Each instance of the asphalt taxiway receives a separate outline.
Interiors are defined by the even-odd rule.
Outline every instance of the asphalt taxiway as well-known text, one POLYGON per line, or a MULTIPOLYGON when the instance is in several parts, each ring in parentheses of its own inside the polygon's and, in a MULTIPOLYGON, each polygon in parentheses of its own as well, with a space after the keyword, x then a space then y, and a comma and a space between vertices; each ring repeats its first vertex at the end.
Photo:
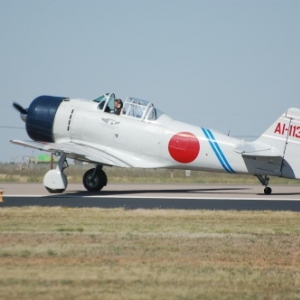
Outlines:
POLYGON ((41 183, 1 183, 0 187, 3 191, 3 198, 0 207, 44 206, 62 206, 82 208, 87 207, 112 208, 123 207, 127 209, 151 209, 155 208, 166 209, 198 209, 221 210, 262 210, 285 211, 300 211, 300 185, 272 185, 273 194, 269 195, 263 194, 263 187, 259 185, 224 185, 216 184, 212 185, 202 184, 114 184, 109 184, 102 191, 95 193, 88 193, 81 184, 69 184, 65 192, 61 194, 49 194, 41 183))

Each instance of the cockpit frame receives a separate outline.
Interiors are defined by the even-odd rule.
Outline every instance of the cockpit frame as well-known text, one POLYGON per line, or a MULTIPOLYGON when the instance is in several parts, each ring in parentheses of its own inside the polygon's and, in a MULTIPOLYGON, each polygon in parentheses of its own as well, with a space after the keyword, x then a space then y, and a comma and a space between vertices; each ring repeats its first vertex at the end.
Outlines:
MULTIPOLYGON (((152 103, 145 100, 133 97, 129 97, 125 100, 120 116, 122 116, 142 120, 155 121, 163 114, 160 110, 156 109, 152 103)), ((113 93, 107 93, 93 100, 93 101, 98 103, 97 108, 105 112, 112 113, 114 112, 114 108, 115 94, 113 93)))

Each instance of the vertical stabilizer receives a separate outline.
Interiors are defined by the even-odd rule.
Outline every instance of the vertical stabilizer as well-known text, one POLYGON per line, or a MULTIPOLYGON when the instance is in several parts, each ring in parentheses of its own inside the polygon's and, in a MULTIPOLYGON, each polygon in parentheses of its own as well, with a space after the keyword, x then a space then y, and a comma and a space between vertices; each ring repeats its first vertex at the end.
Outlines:
POLYGON ((279 153, 281 153, 283 158, 281 170, 281 176, 289 178, 300 178, 300 109, 294 108, 290 108, 265 132, 259 137, 257 141, 270 145, 274 149, 278 150, 279 153))

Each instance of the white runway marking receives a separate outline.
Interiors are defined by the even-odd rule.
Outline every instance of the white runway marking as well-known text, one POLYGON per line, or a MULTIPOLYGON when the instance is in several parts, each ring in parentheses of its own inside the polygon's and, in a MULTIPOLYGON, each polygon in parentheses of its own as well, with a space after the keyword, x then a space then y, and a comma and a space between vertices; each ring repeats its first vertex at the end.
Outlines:
POLYGON ((203 197, 194 197, 172 196, 157 196, 129 195, 131 196, 121 194, 117 195, 75 195, 53 194, 47 195, 7 195, 2 198, 13 198, 17 197, 28 198, 110 198, 143 199, 169 199, 176 200, 174 199, 182 200, 186 199, 187 200, 223 200, 228 201, 232 200, 245 201, 263 201, 267 200, 274 201, 300 201, 300 198, 290 198, 292 199, 274 197, 270 196, 264 196, 260 198, 254 197, 256 198, 250 197, 214 197, 210 195, 203 197))

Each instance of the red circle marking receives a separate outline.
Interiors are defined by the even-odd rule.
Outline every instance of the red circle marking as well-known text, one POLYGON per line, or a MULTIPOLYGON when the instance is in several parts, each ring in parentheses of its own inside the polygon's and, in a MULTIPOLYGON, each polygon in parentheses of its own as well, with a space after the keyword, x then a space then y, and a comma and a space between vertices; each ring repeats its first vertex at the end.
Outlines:
POLYGON ((195 135, 191 133, 187 132, 180 132, 173 136, 170 140, 168 145, 168 149, 170 154, 172 158, 178 162, 183 163, 189 163, 195 160, 198 155, 200 151, 200 145, 199 141, 195 135))

